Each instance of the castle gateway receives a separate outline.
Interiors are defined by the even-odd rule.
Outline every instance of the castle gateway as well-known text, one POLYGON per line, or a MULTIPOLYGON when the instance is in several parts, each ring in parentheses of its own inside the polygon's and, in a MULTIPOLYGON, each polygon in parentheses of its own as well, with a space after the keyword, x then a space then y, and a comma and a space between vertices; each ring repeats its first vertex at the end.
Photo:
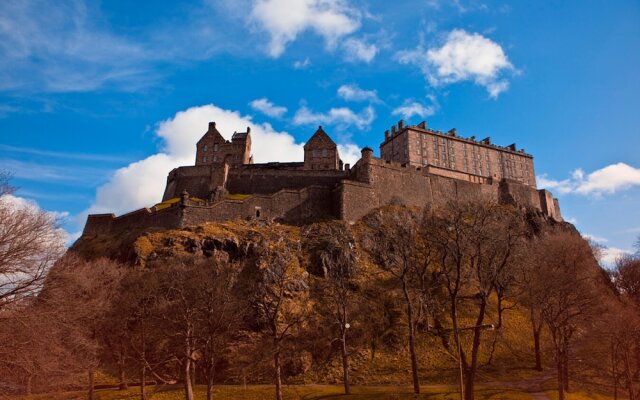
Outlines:
POLYGON ((342 163, 336 144, 320 126, 304 146, 304 162, 286 162, 254 163, 251 154, 251 131, 237 132, 227 141, 218 130, 214 122, 210 123, 207 131, 196 145, 195 165, 178 167, 168 174, 166 187, 161 203, 117 217, 113 214, 89 214, 83 235, 104 234, 149 227, 176 228, 208 222, 242 219, 276 220, 286 223, 299 223, 324 219, 340 219, 355 221, 373 209, 398 200, 408 205, 420 206, 441 204, 453 199, 474 199, 518 205, 557 221, 562 221, 558 201, 546 190, 537 190, 532 156, 516 148, 515 144, 503 147, 492 144, 489 138, 479 140, 459 137, 455 129, 445 132, 429 129, 424 121, 414 127, 400 121, 385 134, 380 149, 381 158, 374 157, 372 149, 365 147, 359 160, 352 166, 342 163))

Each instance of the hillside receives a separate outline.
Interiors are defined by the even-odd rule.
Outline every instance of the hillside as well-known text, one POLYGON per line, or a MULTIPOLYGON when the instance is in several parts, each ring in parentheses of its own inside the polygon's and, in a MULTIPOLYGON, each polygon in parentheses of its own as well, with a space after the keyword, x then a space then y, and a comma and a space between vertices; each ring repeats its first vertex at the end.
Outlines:
MULTIPOLYGON (((357 291, 364 295, 376 285, 387 286, 382 294, 378 293, 384 305, 381 309, 363 311, 362 315, 353 315, 349 340, 351 357, 351 379, 354 384, 406 384, 409 380, 411 367, 407 353, 406 324, 401 300, 395 292, 397 285, 389 281, 389 276, 377 266, 370 251, 372 240, 366 233, 379 214, 393 213, 395 209, 391 206, 374 212, 352 226, 342 221, 328 221, 299 226, 243 221, 204 224, 176 230, 131 231, 117 236, 101 235, 80 238, 70 250, 87 258, 110 257, 136 268, 150 269, 182 259, 189 258, 232 261, 241 270, 242 281, 236 288, 250 297, 259 291, 259 283, 264 280, 263 271, 255 267, 258 248, 262 242, 284 240, 298 250, 296 257, 301 268, 305 271, 304 278, 312 304, 321 305, 324 300, 320 289, 324 280, 321 253, 332 241, 352 243, 352 251, 357 257, 357 291), (371 317, 379 319, 374 330, 363 326, 371 317)), ((485 339, 480 349, 478 379, 488 381, 509 376, 528 376, 531 372, 533 343, 530 324, 526 311, 512 303, 505 313, 502 328, 484 333, 485 339)), ((322 329, 316 327, 305 333, 287 353, 285 373, 288 383, 339 383, 343 377, 338 347, 319 333, 322 329)), ((422 328, 417 337, 417 348, 419 371, 424 383, 454 383, 458 375, 457 356, 441 346, 442 336, 433 334, 422 328)), ((269 358, 251 365, 250 380, 254 383, 267 383, 271 380, 269 358)), ((522 215, 531 232, 539 230, 547 225, 558 225, 538 215, 522 215)), ((250 316, 245 325, 247 332, 237 343, 237 350, 250 345, 251 340, 257 340, 251 331, 255 328, 250 316)), ((237 383, 244 378, 231 365, 219 377, 220 382, 237 383)), ((308 317, 308 328, 321 322, 315 307, 308 317)), ((496 324, 497 316, 490 311, 486 319, 496 324)), ((470 316, 465 319, 463 310, 462 320, 467 326, 474 323, 470 316)), ((463 337, 466 346, 470 339, 463 337)))

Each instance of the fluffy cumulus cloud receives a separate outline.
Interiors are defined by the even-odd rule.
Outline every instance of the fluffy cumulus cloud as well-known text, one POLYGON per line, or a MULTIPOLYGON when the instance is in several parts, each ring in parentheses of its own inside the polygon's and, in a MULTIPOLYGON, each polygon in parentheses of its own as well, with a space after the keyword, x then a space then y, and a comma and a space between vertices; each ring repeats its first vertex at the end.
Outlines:
POLYGON ((341 129, 345 129, 352 126, 362 130, 369 128, 375 117, 375 112, 372 106, 368 106, 358 113, 346 107, 332 108, 325 113, 315 112, 305 106, 301 106, 297 111, 292 122, 296 125, 334 125, 341 129))
POLYGON ((640 168, 636 168, 624 163, 616 163, 597 170, 587 174, 581 169, 574 170, 569 178, 562 180, 549 179, 546 175, 537 176, 538 186, 549 189, 560 194, 570 194, 593 195, 612 194, 636 186, 640 186, 640 168))
POLYGON ((335 48, 339 39, 352 33, 360 28, 360 12, 351 6, 344 0, 255 0, 250 13, 250 19, 262 29, 268 33, 270 37, 268 48, 269 56, 278 57, 284 52, 286 47, 290 42, 295 41, 298 35, 306 31, 311 31, 323 37, 328 48, 335 48))
POLYGON ((357 62, 361 61, 366 63, 370 63, 378 53, 379 49, 377 45, 372 43, 368 43, 361 39, 349 38, 342 43, 342 46, 346 60, 352 62, 357 62))
POLYGON ((346 84, 340 86, 337 91, 338 96, 345 100, 350 101, 361 101, 378 102, 380 101, 377 94, 376 90, 367 90, 361 89, 358 85, 354 84, 346 84))
POLYGON ((420 67, 432 86, 439 86, 462 81, 472 81, 479 85, 484 86, 491 97, 495 98, 502 92, 508 89, 509 83, 504 76, 508 72, 514 72, 515 69, 500 45, 489 39, 477 33, 469 33, 463 30, 457 29, 450 32, 440 46, 425 49, 422 45, 413 50, 401 51, 395 55, 399 63, 415 65, 420 67))
POLYGON ((266 98, 259 98, 261 99, 256 99, 250 102, 249 104, 251 108, 263 114, 273 118, 280 118, 287 112, 287 108, 282 106, 278 106, 273 103, 266 98))
MULTIPOLYGON (((209 121, 215 121, 217 128, 228 140, 234 131, 241 130, 251 126, 252 150, 255 162, 282 161, 303 161, 303 143, 296 143, 293 136, 286 132, 274 130, 269 123, 260 124, 253 122, 250 116, 244 116, 236 111, 226 110, 211 104, 191 108, 177 113, 172 117, 157 124, 156 135, 162 139, 163 145, 159 152, 139 161, 132 163, 115 171, 107 183, 98 188, 94 202, 80 217, 82 224, 87 213, 111 213, 120 214, 144 207, 153 205, 161 200, 168 172, 179 166, 195 164, 195 144, 205 132, 209 121)), ((341 144, 339 148, 344 162, 352 162, 357 159, 358 148, 352 144, 341 144)))
POLYGON ((436 106, 432 105, 425 105, 417 101, 410 100, 406 100, 402 105, 396 108, 392 111, 392 115, 401 115, 404 119, 409 119, 414 116, 424 118, 435 114, 436 110, 436 106))

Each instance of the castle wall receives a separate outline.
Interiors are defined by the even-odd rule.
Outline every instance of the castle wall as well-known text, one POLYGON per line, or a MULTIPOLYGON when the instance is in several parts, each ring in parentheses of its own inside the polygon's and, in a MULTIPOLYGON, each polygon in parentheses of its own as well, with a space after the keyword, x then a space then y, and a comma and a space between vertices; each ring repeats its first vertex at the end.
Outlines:
POLYGON ((83 235, 95 235, 121 232, 132 229, 142 229, 152 227, 169 228, 177 228, 181 226, 182 216, 180 207, 172 207, 157 211, 146 208, 140 209, 117 217, 113 214, 105 214, 89 215, 83 231, 83 235))
POLYGON ((165 201, 170 199, 179 197, 181 193, 185 190, 192 196, 206 200, 215 188, 224 184, 224 168, 223 164, 216 164, 214 165, 188 166, 176 168, 169 174, 165 191, 162 200, 165 201))
POLYGON ((328 170, 295 170, 287 169, 283 170, 275 168, 264 169, 262 168, 236 168, 238 169, 230 169, 226 188, 229 193, 240 194, 265 194, 274 193, 280 190, 287 189, 299 190, 313 185, 333 188, 341 179, 346 178, 348 173, 344 171, 328 170))
POLYGON ((333 206, 333 191, 327 187, 312 186, 301 190, 283 190, 277 193, 269 195, 256 195, 244 200, 225 200, 210 206, 189 206, 185 208, 182 226, 197 224, 209 221, 222 221, 238 219, 277 219, 284 222, 293 223, 312 219, 325 218, 336 218, 333 206))

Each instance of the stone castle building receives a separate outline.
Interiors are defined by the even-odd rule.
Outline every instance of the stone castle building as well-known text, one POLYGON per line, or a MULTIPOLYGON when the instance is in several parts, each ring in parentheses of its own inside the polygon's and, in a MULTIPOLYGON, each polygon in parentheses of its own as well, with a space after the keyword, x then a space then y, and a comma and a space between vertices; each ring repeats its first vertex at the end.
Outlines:
POLYGON ((304 146, 304 162, 286 162, 252 163, 250 129, 233 133, 231 140, 225 140, 212 121, 207 131, 196 145, 195 165, 178 167, 168 174, 166 187, 161 203, 117 217, 113 214, 90 214, 82 235, 105 234, 150 227, 175 228, 206 222, 239 219, 264 219, 295 223, 324 219, 357 220, 375 208, 396 201, 420 207, 431 204, 442 204, 453 199, 477 199, 518 205, 558 221, 562 221, 558 201, 546 190, 536 188, 532 156, 512 145, 503 147, 492 144, 489 138, 481 140, 458 137, 455 128, 445 133, 427 128, 426 121, 411 127, 400 120, 385 136, 380 148, 381 158, 374 157, 372 149, 365 147, 356 165, 342 164, 336 144, 320 126, 304 146))

